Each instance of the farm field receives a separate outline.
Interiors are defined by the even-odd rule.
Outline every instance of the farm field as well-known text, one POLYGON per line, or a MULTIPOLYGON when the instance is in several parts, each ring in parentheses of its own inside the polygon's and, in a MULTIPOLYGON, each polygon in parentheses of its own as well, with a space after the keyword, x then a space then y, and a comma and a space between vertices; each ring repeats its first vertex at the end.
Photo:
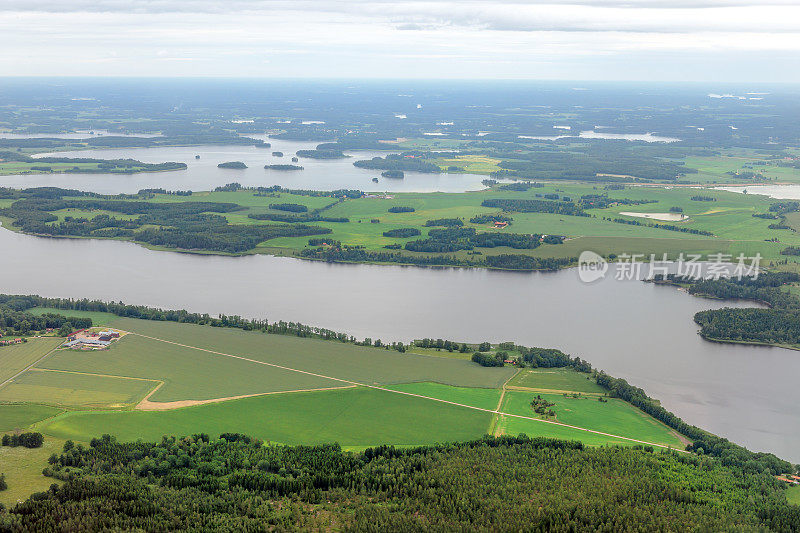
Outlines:
POLYGON ((0 383, 4 382, 58 346, 64 340, 60 338, 46 337, 40 338, 29 338, 28 342, 14 345, 0 347, 0 383))
MULTIPOLYGON (((133 379, 68 372, 48 371, 32 368, 0 389, 0 402, 10 403, 14 402, 35 401, 50 405, 86 407, 91 408, 118 408, 128 406, 137 402, 156 386, 157 382, 149 380, 133 379)), ((70 353, 76 355, 83 355, 83 353, 64 349, 61 353, 70 353)))
POLYGON ((64 410, 55 407, 28 403, 21 404, 0 404, 0 432, 9 431, 26 428, 37 422, 58 414, 64 410))
MULTIPOLYGON (((511 390, 506 392, 501 411, 526 416, 536 416, 530 405, 532 399, 537 395, 551 403, 555 403, 556 421, 588 429, 670 446, 680 449, 684 446, 670 429, 649 417, 634 407, 619 399, 609 398, 607 402, 600 402, 596 396, 589 396, 578 398, 566 397, 561 394, 534 393, 511 390)), ((505 417, 505 432, 512 434, 523 432, 535 422, 505 417)), ((603 438, 592 434, 591 439, 603 438)))
POLYGON ((42 471, 52 453, 61 453, 64 441, 53 437, 46 437, 42 447, 30 449, 23 447, 16 447, 0 446, 0 473, 4 473, 8 489, 0 492, 0 504, 10 507, 19 501, 24 500, 33 493, 47 490, 53 483, 60 484, 61 482, 53 478, 42 475, 42 471))
MULTIPOLYGON (((57 413, 58 409, 27 406, 0 405, 0 419, 15 427, 31 425, 57 437, 84 440, 106 432, 125 438, 157 438, 166 433, 241 431, 276 442, 295 443, 334 440, 349 446, 365 446, 378 443, 417 444, 479 436, 488 430, 494 414, 500 400, 503 384, 509 382, 500 411, 531 417, 532 390, 567 390, 598 394, 603 390, 574 371, 546 369, 484 368, 465 359, 406 353, 330 341, 196 325, 115 317, 114 327, 129 333, 106 350, 82 351, 60 349, 0 389, 0 403, 39 403, 76 409, 36 423, 57 413), (405 420, 409 413, 424 412, 431 419, 405 420), (360 384, 391 389, 387 390, 354 386, 360 384)), ((565 400, 572 406, 557 415, 559 422, 658 443, 672 443, 672 434, 628 405, 618 401, 565 400)), ((594 445, 622 440, 538 422, 504 418, 501 431, 579 439, 594 445)))
POLYGON ((578 373, 569 369, 546 368, 544 369, 523 369, 507 383, 507 387, 521 387, 533 389, 604 394, 605 390, 593 380, 588 378, 587 374, 578 373))
POLYGON ((163 434, 182 435, 204 432, 215 436, 223 432, 242 432, 267 441, 286 444, 305 444, 337 442, 344 446, 362 447, 383 443, 414 445, 476 438, 485 433, 491 418, 491 414, 437 402, 379 390, 358 387, 340 390, 269 395, 167 411, 153 412, 134 411, 98 413, 70 413, 45 422, 39 429, 49 435, 83 441, 103 433, 115 434, 120 440, 159 439, 163 434))

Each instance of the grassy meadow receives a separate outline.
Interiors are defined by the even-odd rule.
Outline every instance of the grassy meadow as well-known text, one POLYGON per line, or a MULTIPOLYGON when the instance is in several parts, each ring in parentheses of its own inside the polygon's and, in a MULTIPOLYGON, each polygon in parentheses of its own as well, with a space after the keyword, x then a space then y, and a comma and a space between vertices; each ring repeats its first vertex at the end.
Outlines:
POLYGON ((42 357, 62 343, 64 339, 52 337, 41 337, 39 338, 29 338, 28 342, 24 343, 6 346, 0 346, 0 384, 13 376, 42 357))

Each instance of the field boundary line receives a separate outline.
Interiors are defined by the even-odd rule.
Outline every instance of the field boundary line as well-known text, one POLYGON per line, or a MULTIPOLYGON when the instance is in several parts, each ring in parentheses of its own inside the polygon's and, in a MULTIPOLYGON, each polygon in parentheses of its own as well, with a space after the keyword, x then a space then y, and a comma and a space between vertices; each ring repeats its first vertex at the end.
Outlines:
POLYGON ((497 409, 488 409, 436 398, 419 394, 395 390, 382 387, 302 370, 236 355, 188 345, 134 332, 128 333, 157 341, 218 355, 299 373, 387 392, 420 398, 478 411, 517 418, 569 428, 594 434, 641 444, 688 453, 671 446, 613 434, 558 422, 521 415, 502 412, 497 409))
POLYGON ((0 389, 18 377, 32 368, 37 364, 56 351, 57 351, 60 345, 55 347, 33 362, 29 365, 18 372, 1 383, 0 384, 0 389))
MULTIPOLYGON (((507 386, 510 381, 520 373, 521 369, 517 368, 513 374, 506 380, 505 380, 501 386, 501 394, 496 408, 497 412, 501 410, 507 389, 507 386)), ((493 420, 490 426, 490 433, 495 436, 499 436, 501 431, 500 426, 502 419, 502 415, 497 415, 493 416, 493 420)))
POLYGON ((146 378, 126 376, 106 374, 95 373, 75 371, 44 368, 32 368, 31 371, 42 372, 64 373, 82 375, 101 377, 131 380, 148 381, 162 383, 163 385, 163 381, 155 378, 146 378))
POLYGON ((514 391, 542 393, 563 394, 577 394, 585 396, 598 397, 598 396, 603 397, 607 393, 595 392, 585 392, 570 390, 551 389, 526 387, 514 385, 509 385, 508 390, 514 391))
POLYGON ((161 383, 147 394, 134 408, 134 410, 147 411, 166 411, 228 401, 270 395, 325 391, 355 388, 357 385, 347 385, 334 387, 301 389, 263 392, 225 397, 214 398, 203 400, 181 400, 165 402, 156 402, 148 400, 156 391, 160 389, 164 382, 161 383))

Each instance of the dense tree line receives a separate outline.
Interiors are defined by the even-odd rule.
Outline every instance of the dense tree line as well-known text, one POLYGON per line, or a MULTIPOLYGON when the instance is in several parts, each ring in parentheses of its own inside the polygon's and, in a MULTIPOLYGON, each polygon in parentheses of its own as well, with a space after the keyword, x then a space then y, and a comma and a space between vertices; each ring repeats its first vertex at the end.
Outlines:
MULTIPOLYGON (((471 250, 476 247, 483 248, 506 247, 517 249, 534 249, 541 245, 542 236, 537 234, 494 233, 476 232, 475 228, 448 227, 440 229, 431 229, 428 234, 428 238, 411 241, 406 243, 405 247, 408 251, 435 253, 448 253, 460 250, 471 250)), ((548 238, 548 244, 560 244, 561 240, 557 237, 548 238)))
POLYGON ((317 149, 299 150, 295 153, 299 157, 318 159, 339 159, 349 157, 340 150, 336 149, 321 149, 318 147, 317 149))
POLYGON ((41 447, 44 442, 44 436, 38 432, 25 432, 17 434, 4 434, 0 442, 4 446, 14 447, 37 448, 41 447))
POLYGON ((304 170, 303 166, 291 164, 269 164, 264 166, 264 169, 268 170, 289 171, 295 171, 304 170))
POLYGON ((493 224, 496 222, 505 222, 510 225, 514 218, 504 215, 481 214, 472 217, 469 221, 474 224, 493 224))
POLYGON ((416 208, 404 206, 393 206, 388 209, 389 214, 390 213, 403 213, 414 212, 416 208))
POLYGON ((443 218, 439 219, 429 220, 423 225, 428 227, 445 226, 443 227, 463 226, 464 224, 463 220, 459 218, 443 218))
POLYGON ((474 352, 471 358, 472 361, 482 366, 487 367, 500 367, 504 366, 504 358, 501 353, 493 354, 484 353, 480 352, 474 352))
POLYGON ((214 530, 219 531, 344 529, 362 531, 538 530, 542 531, 715 530, 793 530, 800 527, 800 508, 787 504, 780 484, 766 475, 740 473, 711 458, 654 451, 650 448, 586 447, 577 442, 525 437, 485 437, 476 441, 403 449, 383 445, 358 452, 345 452, 336 444, 309 446, 265 446, 255 439, 228 433, 215 440, 200 434, 181 438, 164 437, 161 442, 118 443, 111 437, 95 438, 87 448, 67 441, 61 454, 52 456, 45 474, 65 481, 0 514, 0 529, 5 531, 86 530, 214 530))
POLYGON ((14 161, 37 164, 29 170, 44 172, 85 173, 116 173, 127 174, 139 172, 155 172, 160 171, 185 170, 188 166, 184 163, 178 162, 146 163, 132 159, 117 159, 111 160, 91 158, 45 157, 34 158, 18 152, 2 151, 0 155, 0 159, 8 161, 14 161), (72 168, 59 167, 55 169, 47 164, 73 164, 72 168), (76 166, 80 164, 97 164, 96 168, 76 166))
POLYGON ((0 299, 0 333, 6 336, 18 335, 22 336, 49 329, 59 330, 65 325, 69 325, 70 329, 84 329, 92 326, 92 320, 88 318, 81 318, 49 313, 38 315, 34 315, 16 307, 13 302, 7 303, 0 299))
POLYGON ((502 254, 485 257, 486 265, 492 268, 507 270, 557 270, 577 261, 577 258, 545 258, 535 257, 519 254, 502 254))
POLYGON ((574 203, 568 202, 561 202, 532 199, 513 199, 499 198, 497 199, 487 199, 482 202, 482 207, 488 207, 499 208, 505 211, 531 213, 529 212, 548 213, 575 216, 590 216, 574 203))
POLYGON ((290 212, 297 213, 302 213, 308 211, 308 207, 304 205, 300 204, 292 203, 278 203, 274 204, 269 204, 269 208, 271 209, 290 212))
POLYGON ((596 208, 600 209, 607 208, 613 205, 638 205, 658 202, 658 200, 619 198, 612 198, 605 194, 588 194, 581 196, 580 204, 582 208, 587 209, 592 208, 596 208))
POLYGON ((240 161, 230 161, 217 164, 218 168, 229 169, 247 169, 248 167, 246 164, 240 161))
POLYGON ((374 157, 369 160, 360 160, 353 163, 356 167, 368 169, 381 170, 414 171, 428 173, 437 173, 441 172, 441 168, 437 165, 427 160, 425 154, 418 152, 413 153, 393 154, 389 154, 384 157, 374 157))
POLYGON ((383 233, 383 237, 400 238, 406 238, 421 235, 420 229, 407 227, 405 228, 400 228, 389 230, 383 233))

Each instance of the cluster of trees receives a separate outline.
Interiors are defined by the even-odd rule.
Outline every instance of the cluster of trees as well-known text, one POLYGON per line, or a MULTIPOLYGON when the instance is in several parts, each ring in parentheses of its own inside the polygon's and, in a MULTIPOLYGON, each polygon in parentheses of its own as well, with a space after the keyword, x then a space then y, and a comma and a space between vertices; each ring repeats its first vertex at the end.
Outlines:
POLYGON ((326 245, 336 247, 341 247, 341 242, 337 240, 321 238, 312 238, 308 240, 309 246, 319 246, 326 245))
POLYGON ((490 530, 604 531, 609 530, 794 530, 800 527, 800 508, 787 504, 781 485, 769 476, 742 473, 714 459, 670 452, 654 452, 652 448, 586 447, 578 442, 521 436, 487 437, 474 441, 401 449, 382 445, 359 452, 345 452, 336 444, 308 446, 265 446, 258 440, 230 433, 214 439, 203 433, 181 438, 165 437, 159 442, 120 443, 110 436, 93 439, 89 447, 66 442, 62 454, 52 456, 45 474, 64 481, 0 514, 0 530, 35 531, 57 528, 65 530, 320 530, 327 529, 411 531, 490 530))
POLYGON ((476 352, 472 356, 472 361, 482 366, 487 367, 500 367, 504 366, 504 357, 502 353, 498 353, 493 355, 488 353, 476 352))
POLYGON ((360 246, 352 246, 344 245, 340 248, 323 249, 319 248, 307 248, 300 251, 300 257, 329 262, 364 262, 409 264, 425 266, 483 266, 482 262, 445 255, 431 255, 421 256, 390 252, 377 252, 369 251, 360 246))
POLYGON ((402 213, 415 212, 415 208, 411 207, 403 206, 393 206, 388 209, 389 214, 390 213, 402 213))
POLYGON ((27 448, 38 448, 42 446, 44 442, 44 436, 38 432, 25 432, 17 434, 4 434, 1 440, 2 446, 17 447, 21 446, 27 448))
POLYGON ((92 326, 92 319, 72 317, 49 313, 36 315, 17 308, 12 300, 11 305, 0 298, 0 332, 4 335, 18 335, 23 336, 49 329, 58 329, 60 334, 63 327, 68 325, 69 333, 74 329, 83 329, 92 326))
POLYGON ((321 149, 318 147, 317 149, 299 150, 296 153, 297 156, 306 158, 321 159, 339 159, 349 157, 340 150, 336 149, 321 149))
POLYGON ((552 409, 556 404, 545 399, 540 396, 542 395, 537 395, 531 402, 531 407, 536 414, 543 416, 554 417, 556 412, 552 409))
POLYGON ((487 214, 480 214, 472 217, 469 221, 474 224, 493 224, 496 222, 505 222, 510 225, 513 220, 513 218, 509 216, 499 214, 495 215, 487 214))
POLYGON ((504 211, 530 213, 528 212, 548 213, 575 216, 590 216, 577 205, 571 202, 561 202, 532 199, 509 199, 500 198, 496 199, 487 199, 482 202, 482 206, 502 209, 504 211))
MULTIPOLYGON (((429 231, 428 238, 411 241, 406 243, 405 248, 410 251, 417 252, 442 253, 454 252, 460 250, 471 250, 476 247, 485 248, 491 248, 503 246, 518 249, 533 249, 539 247, 543 236, 536 234, 495 233, 476 232, 475 228, 465 228, 452 226, 441 229, 433 229, 429 231)), ((548 240, 550 244, 557 244, 561 242, 561 238, 555 237, 548 240)))
MULTIPOLYGON (((388 170, 381 172, 381 176, 385 178, 394 179, 404 179, 404 171, 400 170, 388 170)), ((372 180, 377 182, 377 177, 372 180)))
POLYGON ((383 237, 400 238, 406 238, 421 235, 420 229, 407 227, 405 228, 401 228, 389 230, 383 233, 383 237))
POLYGON ((303 166, 291 164, 268 164, 263 167, 267 170, 290 171, 295 171, 304 170, 303 166))
POLYGON ((375 157, 369 160, 360 160, 354 162, 354 166, 361 168, 377 170, 402 171, 412 171, 430 173, 438 173, 442 170, 438 165, 427 160, 427 155, 420 152, 410 152, 399 154, 389 154, 384 157, 375 157))
POLYGON ((718 200, 714 197, 701 195, 696 195, 689 198, 693 201, 704 202, 711 202, 716 201, 718 200))
POLYGON ((500 255, 486 256, 485 263, 488 267, 493 268, 507 270, 557 270, 577 261, 577 258, 543 258, 535 257, 519 254, 500 254, 500 255))
POLYGON ((308 211, 308 207, 304 205, 300 204, 292 203, 278 203, 274 204, 269 204, 269 208, 271 209, 290 212, 297 213, 302 213, 308 211))
POLYGON ((581 196, 581 207, 585 209, 592 208, 607 208, 612 205, 638 205, 658 202, 656 200, 620 198, 612 198, 605 194, 589 194, 581 196))
POLYGON ((427 227, 434 227, 439 226, 448 227, 463 226, 464 224, 463 220, 459 218, 442 218, 440 219, 428 220, 424 225, 427 227))
MULTIPOLYGON (((502 184, 497 187, 498 190, 513 191, 523 192, 528 190, 531 188, 540 188, 544 186, 544 184, 535 182, 525 181, 518 181, 512 183, 502 184)), ((495 180, 495 184, 497 183, 495 180)))
POLYGON ((246 164, 240 161, 231 161, 217 164, 218 168, 229 169, 247 169, 248 167, 246 164))

